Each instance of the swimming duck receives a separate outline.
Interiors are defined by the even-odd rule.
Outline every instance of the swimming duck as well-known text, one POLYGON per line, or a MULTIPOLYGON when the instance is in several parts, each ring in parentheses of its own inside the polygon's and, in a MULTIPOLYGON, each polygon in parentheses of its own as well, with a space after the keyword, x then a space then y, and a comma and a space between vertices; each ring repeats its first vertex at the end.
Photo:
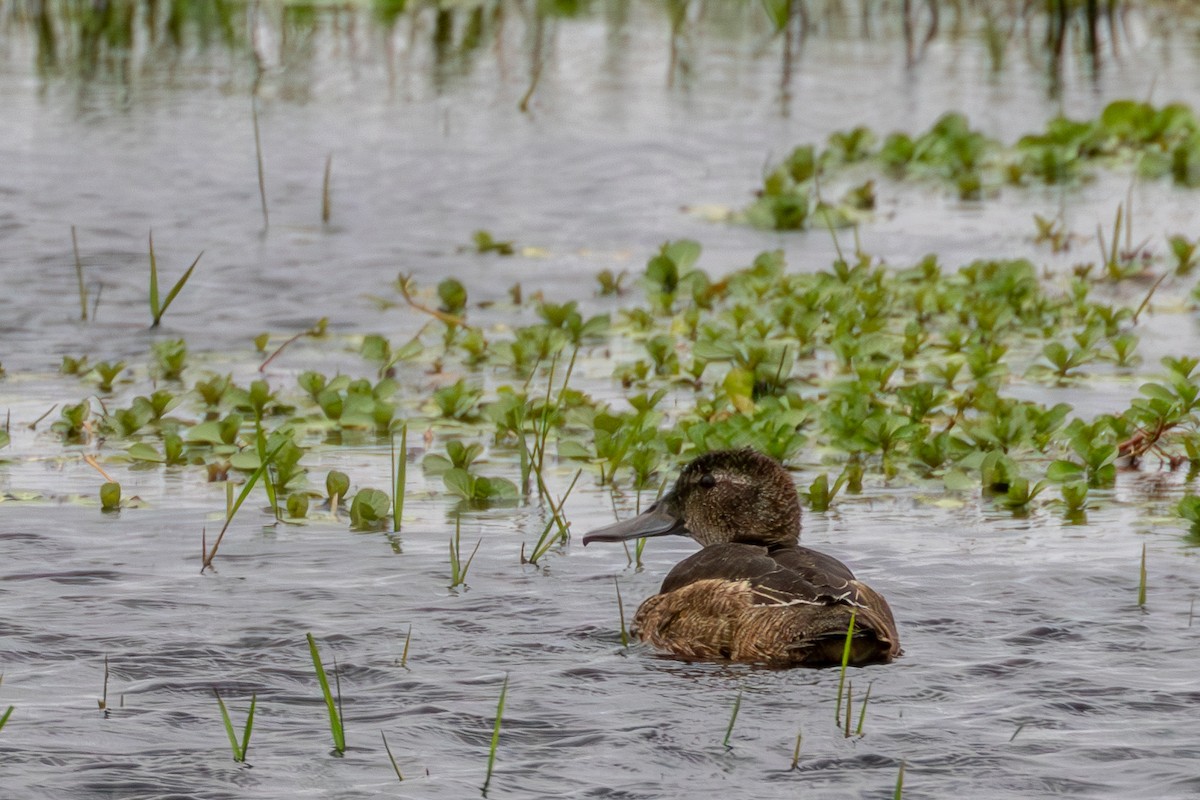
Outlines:
POLYGON ((585 534, 583 544, 677 534, 691 536, 704 548, 676 565, 665 578, 660 593, 645 600, 634 615, 633 632, 638 638, 682 658, 763 663, 780 667, 841 665, 852 611, 855 616, 849 664, 889 662, 902 651, 889 604, 837 559, 799 545, 801 510, 792 476, 777 461, 752 449, 710 452, 693 460, 683 469, 673 488, 643 514, 585 534))

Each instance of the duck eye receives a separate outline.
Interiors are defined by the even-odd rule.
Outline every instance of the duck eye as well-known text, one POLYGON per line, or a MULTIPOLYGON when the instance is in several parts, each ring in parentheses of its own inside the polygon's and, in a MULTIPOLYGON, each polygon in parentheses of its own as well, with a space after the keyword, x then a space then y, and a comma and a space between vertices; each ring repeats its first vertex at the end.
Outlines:
POLYGON ((699 485, 706 489, 714 487, 716 484, 716 478, 710 473, 704 473, 699 480, 699 485))

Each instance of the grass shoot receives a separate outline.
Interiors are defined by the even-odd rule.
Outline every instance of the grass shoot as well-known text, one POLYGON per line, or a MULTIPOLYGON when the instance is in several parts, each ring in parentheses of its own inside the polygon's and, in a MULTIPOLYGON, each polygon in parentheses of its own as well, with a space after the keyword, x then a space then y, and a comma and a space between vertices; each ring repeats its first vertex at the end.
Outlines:
POLYGON ((790 768, 792 770, 796 770, 798 767, 801 750, 802 740, 802 731, 798 731, 793 751, 790 768))
POLYGON ((1146 603, 1147 576, 1146 561, 1146 544, 1143 542, 1139 572, 1139 581, 1137 603, 1139 607, 1144 608, 1146 603))
POLYGON ((391 438, 391 459, 393 526, 393 532, 399 532, 401 529, 405 495, 407 460, 407 422, 401 426, 400 435, 400 449, 397 453, 394 432, 391 438))
POLYGON ((463 562, 461 556, 461 515, 456 515, 454 536, 450 539, 449 550, 451 573, 451 579, 450 588, 453 589, 459 586, 464 586, 470 565, 482 542, 481 537, 477 542, 470 556, 463 562))
POLYGON ((204 252, 200 253, 167 294, 160 302, 156 258, 153 245, 152 231, 149 237, 149 257, 150 267, 149 290, 149 303, 152 320, 151 328, 158 327, 167 309, 188 281, 204 252))
POLYGON ((407 633, 400 661, 400 666, 406 668, 410 648, 412 631, 412 627, 410 623, 407 633))
POLYGON ((234 762, 244 763, 252 730, 254 714, 256 706, 256 694, 253 694, 242 737, 240 742, 236 736, 230 715, 217 689, 213 686, 213 691, 218 703, 222 716, 223 722, 231 748, 234 762))
POLYGON ((734 702, 729 720, 723 741, 723 746, 727 749, 731 748, 730 740, 739 711, 742 700, 742 690, 739 690, 734 702))
POLYGON ((332 153, 328 153, 325 165, 322 189, 322 195, 321 216, 323 224, 328 224, 331 217, 331 194, 330 185, 331 181, 332 153))
POLYGON ((399 781, 403 782, 404 778, 387 741, 386 736, 381 729, 381 736, 385 749, 392 767, 399 781))
POLYGON ((856 611, 852 610, 847 629, 838 684, 838 688, 837 701, 835 705, 835 722, 840 725, 841 703, 845 681, 846 671, 851 653, 856 615, 856 611))
POLYGON ((98 699, 98 704, 99 710, 106 711, 108 707, 107 696, 108 683, 110 674, 108 656, 106 655, 104 659, 104 668, 102 690, 102 697, 98 699))
POLYGON ((905 772, 905 762, 901 761, 897 776, 895 787, 893 795, 893 800, 902 800, 904 776, 905 772))
POLYGON ((340 679, 337 672, 336 657, 334 661, 334 675, 337 691, 336 698, 331 690, 327 675, 322 663, 316 641, 310 632, 306 635, 314 668, 320 684, 326 705, 335 752, 340 756, 344 753, 346 746, 340 687, 340 679))
POLYGON ((252 97, 252 118, 256 157, 257 175, 260 194, 261 208, 264 221, 264 229, 269 228, 269 218, 265 185, 265 174, 258 116, 258 100, 256 92, 252 97))
POLYGON ((284 437, 284 440, 260 460, 258 467, 250 475, 231 507, 227 508, 226 519, 211 550, 205 550, 203 554, 201 573, 212 567, 212 562, 232 520, 258 480, 266 471, 276 455, 290 439, 284 437))
POLYGON ((83 275, 83 267, 78 248, 76 232, 76 228, 73 224, 71 227, 71 234, 74 257, 77 279, 81 314, 80 318, 82 322, 88 320, 87 301, 87 292, 83 275))
POLYGON ((509 677, 506 672, 498 700, 496 714, 490 743, 485 780, 482 789, 482 795, 486 798, 494 768, 495 758, 499 740, 506 698, 509 677))

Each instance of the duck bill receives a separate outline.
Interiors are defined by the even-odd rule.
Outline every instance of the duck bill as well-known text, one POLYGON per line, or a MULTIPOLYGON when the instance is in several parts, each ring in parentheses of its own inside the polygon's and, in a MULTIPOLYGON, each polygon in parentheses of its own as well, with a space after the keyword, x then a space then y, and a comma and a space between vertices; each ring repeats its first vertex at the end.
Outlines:
POLYGON ((587 533, 583 538, 584 545, 594 542, 611 542, 650 537, 670 535, 689 535, 689 531, 681 518, 672 511, 671 504, 665 501, 670 498, 666 498, 639 515, 587 533))

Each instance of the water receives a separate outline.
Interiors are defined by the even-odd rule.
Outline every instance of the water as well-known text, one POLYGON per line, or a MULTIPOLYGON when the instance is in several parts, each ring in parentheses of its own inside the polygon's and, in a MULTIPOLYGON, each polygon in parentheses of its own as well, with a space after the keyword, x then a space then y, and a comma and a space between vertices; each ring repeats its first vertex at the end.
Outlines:
MULTIPOLYGON (((692 20, 675 49, 690 71, 670 73, 669 24, 657 6, 612 4, 545 24, 545 65, 527 115, 516 109, 528 86, 531 33, 515 11, 471 59, 441 58, 431 43, 438 19, 428 8, 387 35, 365 10, 315 10, 310 25, 276 7, 258 10, 256 48, 266 68, 258 92, 271 226, 262 230, 251 120, 252 62, 246 50, 188 33, 176 49, 145 34, 84 78, 65 35, 56 69, 38 70, 35 30, 6 8, 0 47, 0 242, 0 360, 9 374, 0 386, 13 437, 0 465, 0 709, 16 707, 0 738, 6 797, 472 797, 482 784, 500 684, 510 681, 491 797, 878 796, 891 793, 903 762, 906 797, 1195 796, 1197 737, 1193 609, 1200 579, 1168 508, 1183 491, 1182 475, 1128 472, 1086 525, 1067 525, 1049 505, 1024 518, 921 488, 877 484, 806 520, 804 542, 841 557, 891 601, 906 651, 896 664, 851 670, 856 714, 870 685, 864 737, 844 737, 833 722, 838 672, 683 663, 619 644, 615 575, 628 615, 694 545, 654 539, 637 571, 617 546, 571 544, 537 568, 519 563, 546 521, 535 506, 464 514, 463 549, 482 541, 463 590, 447 590, 455 503, 413 463, 403 533, 355 533, 318 511, 307 525, 264 527, 258 492, 238 516, 210 574, 199 575, 200 531, 220 528, 225 491, 196 472, 104 463, 143 506, 105 516, 94 504, 99 476, 46 428, 27 428, 53 405, 77 402, 94 388, 55 372, 64 353, 145 364, 153 340, 186 337, 194 376, 231 370, 240 384, 257 377, 250 338, 270 330, 275 345, 328 315, 333 339, 297 341, 264 374, 274 387, 291 387, 300 370, 370 374, 346 336, 379 331, 400 342, 426 322, 405 308, 381 309, 371 295, 401 301, 388 284, 403 272, 425 287, 450 274, 464 279, 474 300, 504 299, 511 284, 612 311, 631 301, 588 298, 591 275, 603 268, 636 270, 663 239, 693 236, 706 246, 702 263, 713 275, 744 265, 760 250, 784 246, 795 270, 826 266, 834 248, 825 234, 782 236, 711 222, 683 208, 743 205, 768 158, 852 125, 920 130, 950 108, 1007 142, 1060 111, 1090 116, 1115 96, 1197 104, 1195 22, 1129 13, 1119 55, 1089 77, 1083 57, 1068 57, 1061 94, 1052 96, 1036 48, 1038 22, 1008 45, 1004 71, 992 76, 981 36, 943 32, 909 70, 893 16, 824 16, 794 63, 787 103, 781 93, 781 47, 756 20, 757 6, 692 20), (304 635, 311 630, 340 671, 350 749, 335 758, 304 635), (145 332, 146 237, 151 228, 165 284, 204 250, 200 266, 156 333, 145 332), (240 727, 253 692, 259 701, 247 768, 231 762, 212 689, 218 687, 240 727), (80 324, 69 231, 74 224, 98 317, 80 324), (478 228, 536 249, 505 259, 463 251, 478 228), (322 170, 333 154, 332 223, 319 221, 322 170), (1149 603, 1135 605, 1141 545, 1147 545, 1149 603), (737 693, 743 698, 728 750, 721 745, 737 693), (406 780, 398 784, 379 737, 385 733, 406 780), (108 658, 108 711, 96 709, 108 658), (803 734, 798 770, 789 769, 797 734, 803 734)), ((962 204, 929 187, 888 187, 876 221, 861 228, 863 248, 901 266, 932 250, 950 265, 983 255, 1033 255, 1031 214, 1064 210, 1074 230, 1109 224, 1129 178, 1116 175, 1071 192, 1014 191, 980 205, 962 204)), ((1137 233, 1195 232, 1200 221, 1192 195, 1154 183, 1134 188, 1137 233)), ((316 483, 331 468, 345 469, 358 486, 388 484, 387 449, 370 443, 315 448, 304 461, 316 483)), ((1195 321, 1166 302, 1141 331, 1145 356, 1196 348, 1195 321)), ((609 495, 583 479, 566 507, 576 533, 612 521, 609 495)), ((1066 397, 1083 413, 1123 405, 1136 387, 1117 378, 1066 397)), ((601 350, 580 365, 581 383, 598 396, 620 397, 601 350)), ((441 377, 411 374, 412 411, 441 377)), ((144 373, 118 389, 118 406, 145 388, 144 373)), ((561 494, 574 471, 565 464, 551 469, 551 485, 561 494)), ((503 310, 471 313, 489 325, 505 321, 503 310)), ((252 10, 238 9, 234 30, 247 31, 252 10)), ((1069 267, 1090 242, 1052 262, 1069 267)))

